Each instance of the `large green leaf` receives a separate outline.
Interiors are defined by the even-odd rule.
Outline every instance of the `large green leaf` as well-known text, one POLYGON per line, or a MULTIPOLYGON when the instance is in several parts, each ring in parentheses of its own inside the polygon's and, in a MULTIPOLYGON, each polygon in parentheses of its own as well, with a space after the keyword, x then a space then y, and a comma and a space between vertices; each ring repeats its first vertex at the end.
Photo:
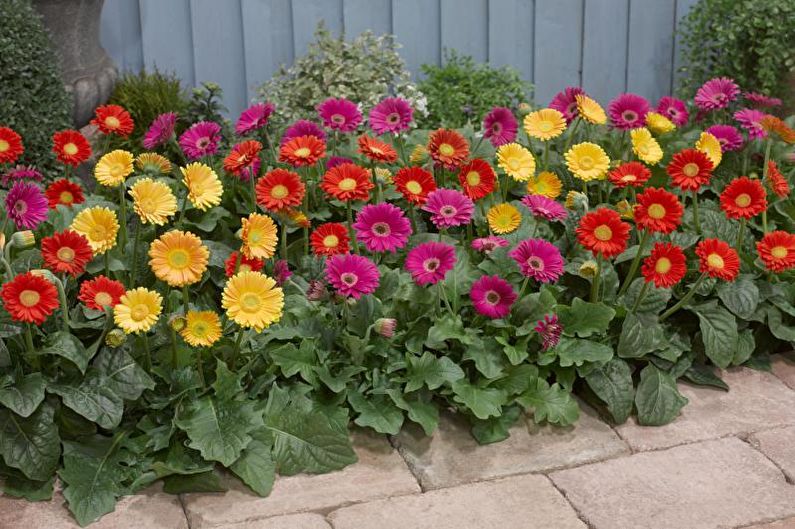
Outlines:
POLYGON ((46 481, 53 475, 60 457, 60 440, 57 427, 54 422, 54 409, 45 402, 33 414, 26 418, 15 415, 12 411, 5 409, 0 409, 0 454, 7 465, 21 470, 27 478, 38 481, 46 481))
POLYGON ((738 333, 738 345, 737 350, 732 360, 732 365, 739 365, 745 363, 752 355, 756 347, 755 338, 751 329, 746 329, 738 333))
POLYGON ((366 397, 358 391, 349 391, 347 397, 350 404, 353 409, 358 415, 354 421, 358 426, 369 427, 380 433, 394 435, 399 432, 404 420, 403 412, 385 395, 372 395, 366 397))
MULTIPOLYGON (((671 298, 672 294, 671 289, 661 288, 656 288, 651 284, 635 311, 639 313, 651 313, 658 314, 666 307, 671 298)), ((628 289, 624 298, 624 305, 628 308, 634 307, 637 298, 645 283, 645 278, 636 278, 628 289)))
POLYGON ((114 392, 105 377, 88 375, 80 384, 52 384, 46 389, 61 396, 64 404, 80 415, 106 429, 112 429, 120 424, 123 412, 124 403, 122 398, 114 392))
POLYGON ((677 388, 675 379, 670 375, 662 371, 650 363, 641 371, 640 380, 635 396, 635 403, 638 413, 638 421, 641 425, 650 426, 657 426, 669 423, 678 415, 682 407, 687 404, 688 399, 681 395, 677 388))
POLYGON ((578 298, 574 298, 570 307, 564 306, 558 306, 558 315, 565 334, 569 336, 578 336, 584 338, 597 334, 604 333, 615 315, 615 310, 602 303, 590 303, 578 298))
POLYGON ((502 375, 503 371, 507 366, 506 360, 502 347, 494 337, 487 336, 482 338, 478 337, 473 343, 466 348, 462 360, 466 361, 470 360, 474 362, 477 370, 485 377, 489 379, 497 378, 502 375))
POLYGON ((276 465, 272 457, 272 446, 273 440, 269 430, 262 428, 251 433, 252 439, 239 458, 231 465, 230 470, 236 475, 257 494, 264 497, 270 494, 275 478, 276 465))
POLYGON ((545 380, 538 378, 535 385, 533 385, 516 400, 528 410, 533 409, 535 423, 540 423, 544 421, 562 426, 574 424, 579 416, 579 406, 569 392, 562 388, 556 383, 550 386, 545 380))
POLYGON ((628 313, 624 320, 617 348, 617 354, 623 358, 641 358, 651 352, 663 349, 668 345, 662 326, 658 323, 656 315, 649 313, 628 313))
POLYGON ((400 390, 396 389, 386 391, 395 405, 407 412, 408 418, 422 427, 426 435, 431 436, 438 426, 439 416, 439 410, 436 404, 432 400, 428 392, 426 396, 421 392, 415 392, 404 396, 400 390))
POLYGON ((461 317, 459 315, 453 316, 447 312, 435 321, 433 326, 429 329, 427 337, 425 341, 425 346, 431 349, 443 349, 447 348, 447 341, 455 340, 465 344, 471 343, 472 339, 465 331, 461 317))
POLYGON ((4 405, 18 415, 24 417, 30 416, 44 399, 46 382, 41 373, 31 373, 13 381, 10 376, 6 379, 0 378, 0 404, 4 405))
POLYGON ((632 412, 634 392, 631 370, 628 364, 620 358, 613 358, 607 364, 594 366, 585 377, 587 384, 606 405, 608 410, 617 424, 624 423, 632 412))
POLYGON ((299 373, 303 379, 310 383, 314 381, 316 376, 314 371, 317 364, 315 351, 316 347, 314 340, 303 339, 300 348, 291 343, 285 344, 270 351, 270 357, 274 364, 279 366, 284 376, 289 377, 299 373))
POLYGON ((720 299, 728 309, 738 317, 742 319, 748 319, 755 311, 759 303, 760 297, 759 290, 751 277, 744 275, 739 277, 733 282, 723 282, 718 284, 716 291, 720 299))
POLYGON ((574 365, 581 366, 586 362, 607 362, 613 357, 613 350, 611 346, 589 340, 562 337, 559 343, 554 349, 558 356, 559 360, 560 366, 565 367, 574 365))
POLYGON ((768 327, 771 333, 774 336, 779 339, 795 343, 795 324, 792 323, 790 318, 781 312, 778 308, 769 306, 766 309, 768 327))
POLYGON ((738 336, 737 323, 733 315, 713 301, 709 303, 691 307, 692 311, 696 313, 699 319, 700 327, 706 355, 719 367, 724 368, 730 366, 738 347, 738 336))
POLYGON ((89 353, 81 341, 69 332, 61 331, 57 331, 48 335, 44 347, 38 350, 37 355, 54 355, 63 357, 71 361, 79 368, 82 373, 85 373, 91 358, 89 353))
POLYGON ((462 369, 450 359, 444 356, 438 358, 433 354, 427 351, 419 357, 412 355, 406 355, 407 367, 407 382, 405 390, 409 392, 416 390, 425 385, 432 390, 436 389, 446 382, 451 383, 464 377, 464 373, 462 369))
POLYGON ((104 347, 94 360, 93 365, 105 378, 105 384, 117 395, 123 399, 130 400, 137 400, 145 389, 154 389, 155 385, 153 380, 149 376, 124 349, 111 350, 104 347))
POLYGON ((510 434, 509 430, 519 419, 522 415, 522 410, 517 406, 512 406, 505 409, 502 415, 484 420, 475 419, 471 419, 472 426, 471 433, 478 443, 482 445, 501 441, 508 438, 510 434))
POLYGON ((507 396, 505 392, 499 389, 487 388, 480 388, 471 384, 463 378, 454 382, 452 386, 455 401, 465 405, 472 414, 479 419, 487 419, 487 418, 500 415, 502 407, 507 401, 507 396))

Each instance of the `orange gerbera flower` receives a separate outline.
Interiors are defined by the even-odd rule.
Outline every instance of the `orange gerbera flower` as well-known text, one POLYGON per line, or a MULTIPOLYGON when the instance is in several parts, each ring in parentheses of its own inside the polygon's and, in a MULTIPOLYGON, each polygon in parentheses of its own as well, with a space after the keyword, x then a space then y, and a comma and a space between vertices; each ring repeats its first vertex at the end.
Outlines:
POLYGON ((648 181, 651 176, 651 172, 643 163, 636 161, 630 161, 622 164, 618 167, 609 172, 608 177, 611 183, 617 187, 622 188, 630 186, 635 187, 642 187, 648 181))
POLYGON ((684 208, 675 195, 663 189, 651 187, 637 196, 637 203, 634 208, 634 218, 639 229, 643 229, 653 233, 669 233, 675 230, 681 223, 684 208))
POLYGON ((711 239, 705 239, 698 243, 695 252, 700 260, 699 269, 702 273, 706 273, 711 277, 721 279, 728 281, 733 281, 739 273, 740 263, 737 252, 725 242, 718 239, 713 238, 711 239))
POLYGON ((85 202, 85 199, 82 188, 79 184, 72 182, 65 178, 61 178, 52 182, 46 189, 45 194, 48 200, 50 209, 55 209, 58 204, 69 206, 76 204, 81 204, 85 202))
POLYGON ((768 233, 758 242, 756 243, 757 253, 767 269, 777 273, 795 268, 795 235, 781 230, 768 233))
POLYGON ((479 158, 475 158, 462 166, 458 175, 459 181, 463 188, 465 194, 474 201, 481 199, 493 192, 495 188, 496 176, 492 167, 484 160, 479 158))
POLYGON ((381 141, 366 135, 363 135, 358 138, 358 152, 364 155, 371 160, 375 162, 391 163, 397 160, 397 153, 393 147, 387 143, 381 141))
POLYGON ((70 230, 66 230, 41 239, 41 253, 45 266, 56 273, 67 273, 75 277, 83 273, 86 265, 93 257, 92 249, 87 239, 79 233, 70 230))
POLYGON ((432 173, 429 171, 419 167, 404 167, 397 171, 393 179, 395 186, 408 202, 414 204, 421 205, 426 202, 428 194, 437 189, 432 173))
POLYGON ((239 272, 252 271, 259 272, 264 266, 264 261, 257 258, 249 258, 237 251, 233 251, 225 261, 225 272, 227 277, 231 277, 239 272), (240 262, 238 265, 238 256, 240 256, 240 262))
POLYGON ((246 140, 234 146, 229 154, 224 160, 223 164, 224 170, 237 176, 245 175, 252 178, 252 168, 256 163, 263 145, 259 141, 253 140, 246 140))
POLYGON ((760 124, 767 132, 777 134, 784 142, 791 144, 795 143, 795 131, 787 125, 784 121, 777 117, 772 115, 767 115, 761 119, 760 124))
POLYGON ((321 225, 311 233, 310 240, 313 251, 316 255, 329 257, 338 254, 348 253, 349 249, 349 236, 347 228, 342 223, 326 223, 321 225))
POLYGON ((118 281, 110 279, 103 275, 100 275, 90 280, 84 281, 81 285, 78 298, 87 307, 94 310, 103 311, 105 307, 113 308, 119 303, 121 298, 126 292, 124 285, 118 281))
POLYGON ((707 184, 711 177, 713 166, 708 156, 704 153, 695 149, 685 149, 673 155, 672 159, 667 167, 667 172, 671 176, 673 184, 685 191, 692 190, 697 190, 703 185, 707 184))
POLYGON ((110 104, 97 107, 95 111, 95 118, 89 122, 98 127, 103 134, 116 134, 123 137, 128 136, 133 130, 134 126, 134 122, 129 113, 122 106, 110 104))
POLYGON ((283 144, 280 148, 279 157, 279 161, 287 163, 295 167, 310 166, 314 165, 318 160, 326 157, 326 147, 325 142, 312 135, 300 136, 292 139, 283 144))
POLYGON ((367 200, 369 197, 369 191, 373 189, 374 185, 367 170, 352 163, 343 163, 328 170, 323 177, 320 187, 330 196, 342 201, 361 200, 367 200))
POLYGON ((280 211, 289 207, 299 206, 302 202, 304 197, 306 188, 300 177, 297 173, 288 170, 277 168, 267 173, 259 179, 256 185, 256 199, 258 204, 271 211, 280 211))
POLYGON ((733 219, 738 219, 742 218, 749 219, 759 214, 767 208, 766 192, 761 182, 758 180, 742 176, 731 181, 720 195, 720 204, 727 217, 733 219))
POLYGON ((436 164, 444 166, 447 170, 453 170, 459 167, 466 161, 469 156, 469 145, 465 138, 459 133, 453 130, 447 129, 437 129, 430 134, 427 148, 430 155, 436 164))
POLYGON ((35 275, 31 271, 18 275, 3 285, 0 293, 6 310, 11 316, 13 320, 41 325, 46 319, 59 305, 57 290, 53 283, 39 275, 35 275))
POLYGON ((0 164, 9 163, 14 163, 24 151, 22 140, 19 134, 12 129, 7 127, 0 127, 0 164))
POLYGON ((656 288, 669 288, 673 286, 683 279, 687 271, 686 258, 681 248, 671 243, 656 242, 653 247, 650 255, 644 259, 641 272, 644 277, 646 282, 653 282, 656 288))
POLYGON ((73 130, 63 130, 53 134, 53 146, 52 150, 56 155, 57 159, 62 163, 76 167, 90 158, 92 151, 90 144, 86 138, 79 131, 73 130))
POLYGON ((769 160, 768 165, 767 182, 775 194, 780 198, 784 198, 788 197, 790 193, 790 189, 788 181, 779 170, 775 161, 769 160))
POLYGON ((605 208, 600 208, 588 213, 582 217, 576 232, 580 243, 595 255, 600 255, 606 258, 610 258, 623 252, 626 248, 631 226, 627 223, 622 221, 618 212, 605 208))

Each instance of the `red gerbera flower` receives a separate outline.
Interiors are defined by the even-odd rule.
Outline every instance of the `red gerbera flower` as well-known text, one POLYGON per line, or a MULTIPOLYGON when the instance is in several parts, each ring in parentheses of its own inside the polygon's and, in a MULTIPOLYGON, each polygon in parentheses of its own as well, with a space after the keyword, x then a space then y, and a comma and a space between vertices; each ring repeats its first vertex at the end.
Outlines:
POLYGON ((414 204, 421 205, 426 202, 428 194, 437 189, 432 173, 429 171, 419 167, 405 167, 398 170, 393 179, 395 186, 408 202, 414 204))
POLYGON ((258 141, 254 140, 246 140, 234 146, 229 154, 224 160, 223 164, 224 170, 235 175, 239 175, 245 170, 250 170, 258 160, 259 154, 262 148, 262 144, 258 141))
POLYGON ((465 138, 459 133, 453 130, 445 129, 437 129, 430 134, 427 148, 431 157, 436 164, 444 166, 447 170, 453 170, 459 167, 465 162, 469 155, 469 145, 465 138))
POLYGON ((713 238, 711 239, 705 239, 698 243, 695 252, 700 259, 699 270, 703 273, 707 273, 710 277, 722 279, 728 281, 733 281, 739 273, 740 263, 737 252, 725 242, 718 239, 713 238))
POLYGON ((90 280, 84 281, 81 285, 78 298, 87 307, 94 310, 103 311, 105 306, 112 308, 120 302, 120 298, 126 293, 125 287, 121 282, 110 279, 103 275, 100 275, 90 280))
POLYGON ((681 223, 684 208, 675 195, 660 188, 649 188, 637 196, 637 203, 634 208, 634 217, 638 228, 660 233, 669 233, 675 230, 681 223))
POLYGON ((249 271, 258 272, 264 267, 264 261, 260 259, 247 257, 243 254, 239 254, 237 251, 233 251, 225 261, 225 272, 227 277, 231 277, 236 274, 236 267, 237 269, 237 273, 249 271), (240 262, 238 265, 238 255, 240 255, 240 262))
POLYGON ((694 149, 686 149, 673 155, 672 159, 667 167, 667 171, 671 178, 674 185, 684 190, 697 190, 703 185, 707 184, 710 180, 713 167, 712 163, 705 153, 694 149))
POLYGON ((19 134, 12 129, 7 127, 0 127, 0 164, 7 163, 14 163, 24 151, 22 140, 19 134))
POLYGON ((92 153, 91 145, 85 137, 79 131, 73 130, 64 130, 52 134, 53 146, 52 150, 60 162, 75 167, 89 159, 92 153))
POLYGON ((256 185, 256 195, 257 203, 271 211, 279 211, 289 207, 298 206, 302 203, 305 193, 305 186, 298 174, 288 170, 277 168, 267 173, 259 179, 256 185))
POLYGON ((595 255, 600 255, 606 258, 610 258, 623 252, 626 248, 631 226, 627 223, 622 221, 618 212, 605 208, 599 208, 582 217, 576 232, 580 243, 595 255))
POLYGON ((756 243, 757 253, 767 269, 776 273, 795 268, 795 235, 781 230, 768 233, 758 242, 756 243))
POLYGON ((646 282, 653 282, 656 288, 669 288, 673 286, 683 279, 687 271, 686 262, 686 258, 681 248, 671 243, 667 243, 657 242, 653 247, 650 255, 644 259, 641 270, 646 282))
POLYGON ((630 161, 622 164, 618 167, 609 172, 609 181, 617 187, 622 188, 629 186, 636 187, 642 187, 648 181, 651 176, 651 172, 643 163, 636 161, 630 161))
POLYGON ((36 275, 31 272, 27 272, 16 276, 10 281, 4 284, 0 293, 6 310, 11 316, 13 320, 41 325, 46 319, 59 306, 57 289, 50 281, 40 275, 36 275))
POLYGON ((393 147, 387 143, 381 141, 363 134, 358 139, 358 152, 364 155, 371 160, 375 162, 391 163, 397 160, 397 153, 393 147))
POLYGON ((767 175, 768 183, 775 194, 780 198, 786 198, 790 193, 790 188, 787 180, 779 170, 775 161, 769 159, 768 166, 768 170, 767 175))
POLYGON ((41 253, 46 267, 57 273, 67 273, 75 277, 83 273, 86 265, 93 257, 92 249, 86 237, 74 231, 68 230, 56 233, 49 237, 44 237, 41 241, 41 253))
POLYGON ((494 191, 495 187, 496 176, 492 167, 484 159, 476 158, 462 166, 458 175, 458 179, 462 186, 465 194, 474 201, 481 199, 494 191))
POLYGON ((65 178, 61 178, 52 182, 46 189, 45 193, 51 209, 55 209, 58 204, 69 206, 76 204, 82 204, 85 200, 82 188, 79 184, 72 182, 65 178))
POLYGON ((320 159, 326 157, 326 147, 325 142, 312 135, 306 136, 299 136, 288 141, 280 147, 279 157, 279 161, 287 163, 295 167, 308 166, 312 166, 320 159))
POLYGON ((310 237, 310 242, 315 254, 321 256, 332 256, 338 254, 343 254, 349 252, 349 235, 346 226, 340 223, 326 223, 319 226, 312 233, 310 237))
POLYGON ((758 180, 742 176, 731 181, 725 188, 720 197, 721 209, 723 209, 728 218, 737 219, 743 218, 748 219, 757 215, 767 208, 766 192, 761 182, 758 180))
POLYGON ((129 113, 122 107, 118 105, 109 104, 97 107, 95 111, 95 118, 89 122, 98 127, 103 134, 116 134, 123 137, 128 136, 133 130, 134 126, 134 122, 129 113))
POLYGON ((352 163, 343 163, 328 170, 324 175, 320 186, 326 193, 332 197, 342 201, 359 200, 367 200, 369 197, 369 190, 373 189, 374 185, 367 170, 352 163))

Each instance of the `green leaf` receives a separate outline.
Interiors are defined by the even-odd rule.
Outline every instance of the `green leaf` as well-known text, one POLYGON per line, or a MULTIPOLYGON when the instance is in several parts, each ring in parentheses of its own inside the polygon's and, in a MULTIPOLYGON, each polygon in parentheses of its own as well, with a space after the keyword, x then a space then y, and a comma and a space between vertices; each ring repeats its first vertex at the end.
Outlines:
POLYGON ((499 416, 502 410, 502 406, 507 402, 507 396, 504 391, 490 388, 479 388, 462 379, 453 382, 452 386, 455 401, 465 405, 471 413, 480 419, 486 419, 493 416, 499 416))
POLYGON ((734 316, 724 308, 718 306, 716 301, 690 308, 696 313, 699 319, 702 338, 705 348, 705 353, 718 367, 725 368, 731 364, 738 347, 738 336, 737 323, 734 316))
POLYGON ((534 386, 530 388, 516 400, 528 410, 532 409, 534 413, 534 422, 539 423, 545 421, 562 426, 574 424, 579 416, 579 406, 569 392, 562 388, 557 383, 550 386, 545 380, 538 378, 534 386))
POLYGON ((503 346, 503 351, 511 364, 515 366, 521 364, 529 355, 527 349, 530 336, 526 336, 517 340, 515 344, 511 344, 509 338, 501 336, 495 336, 495 340, 503 346))
POLYGON ((53 494, 54 476, 47 480, 43 481, 38 481, 30 480, 21 475, 7 476, 4 477, 3 481, 0 485, 0 489, 4 495, 21 498, 31 501, 46 501, 51 499, 53 494))
POLYGON ((593 367, 585 377, 587 384, 596 395, 600 399, 606 404, 608 410, 617 424, 622 424, 627 420, 632 411, 634 395, 634 391, 631 370, 627 362, 619 358, 614 358, 604 365, 593 367))
POLYGON ((275 365, 279 366, 284 376, 289 377, 299 373, 304 380, 311 383, 315 380, 315 368, 317 364, 315 352, 316 346, 314 340, 303 339, 300 348, 291 343, 285 344, 270 351, 270 357, 275 365))
POLYGON ((201 214, 197 220, 193 221, 187 218, 186 219, 186 224, 195 227, 204 232, 210 233, 214 231, 219 221, 224 218, 231 218, 232 216, 230 212, 221 206, 216 206, 201 214))
POLYGON ((14 382, 9 377, 7 380, 8 384, 3 384, 4 380, 0 377, 0 404, 4 405, 18 415, 22 417, 28 417, 35 411, 44 399, 46 382, 41 373, 31 373, 14 382))
POLYGON ((178 474, 168 476, 163 479, 163 491, 170 494, 202 493, 214 493, 225 492, 228 490, 221 482, 219 475, 213 471, 208 471, 203 473, 183 475, 178 474))
POLYGON ((105 383, 118 396, 126 400, 137 400, 145 389, 154 389, 155 383, 148 375, 124 349, 111 350, 104 347, 94 360, 93 365, 104 376, 105 383))
POLYGON ((63 331, 57 331, 49 334, 45 342, 45 346, 37 351, 37 355, 55 355, 63 357, 71 361, 79 368, 82 373, 85 373, 91 358, 89 353, 79 339, 70 333, 63 331))
POLYGON ((677 388, 675 379, 670 375, 649 364, 641 371, 640 380, 635 396, 635 403, 638 413, 638 422, 645 426, 659 426, 671 422, 679 413, 682 408, 689 400, 681 395, 677 388))
POLYGON ((60 457, 60 440, 57 427, 54 422, 54 409, 45 402, 33 414, 26 418, 17 416, 10 410, 0 409, 0 454, 7 465, 20 470, 29 479, 39 481, 46 481, 53 475, 60 457))
POLYGON ((739 277, 733 282, 723 282, 719 283, 716 289, 717 294, 720 299, 727 308, 738 317, 742 319, 748 319, 755 311, 759 303, 760 297, 759 290, 751 277, 744 275, 739 277))
POLYGON ((522 410, 516 406, 512 406, 505 409, 502 415, 484 420, 475 419, 471 419, 472 424, 471 433, 478 443, 482 445, 498 442, 507 439, 510 435, 509 430, 519 419, 522 415, 522 410))
POLYGON ((687 369, 683 375, 686 379, 694 384, 715 387, 729 392, 729 387, 720 377, 716 375, 712 367, 703 365, 694 365, 687 369))
POLYGON ((575 298, 570 307, 564 306, 558 306, 558 315, 565 334, 569 336, 577 336, 585 338, 595 334, 601 334, 605 332, 615 315, 615 310, 602 303, 589 303, 579 298, 575 298))
POLYGON ((446 312, 442 317, 436 320, 433 326, 429 329, 427 337, 425 341, 425 346, 431 349, 443 349, 447 348, 447 340, 456 340, 464 344, 471 343, 471 338, 466 334, 461 317, 457 315, 453 316, 446 312))
MULTIPOLYGON (((671 298, 672 294, 671 289, 657 288, 650 286, 647 291, 636 310, 637 313, 651 313, 658 314, 666 307, 671 298)), ((630 286, 627 290, 624 300, 624 306, 628 308, 633 307, 642 288, 646 281, 642 278, 637 278, 630 286)))
POLYGON ((63 384, 54 384, 48 387, 47 391, 60 395, 65 405, 80 415, 106 429, 112 429, 120 424, 124 406, 123 399, 114 392, 104 377, 88 375, 79 385, 63 384))
POLYGON ((426 435, 431 436, 438 426, 439 416, 439 411, 437 406, 433 402, 430 397, 425 398, 421 393, 417 392, 404 396, 399 389, 391 389, 386 392, 393 401, 395 405, 407 412, 408 418, 422 427, 426 435))
POLYGON ((349 391, 347 397, 348 401, 353 409, 358 415, 354 421, 358 426, 369 427, 380 433, 395 435, 399 432, 404 420, 403 412, 388 398, 384 395, 371 395, 367 398, 361 393, 357 391, 349 391))
POLYGON ((792 342, 795 342, 795 325, 786 320, 790 320, 777 308, 768 306, 766 310, 768 327, 772 335, 781 340, 792 342))
POLYGON ((738 333, 738 344, 737 351, 732 360, 732 365, 740 365, 746 362, 752 355, 756 347, 755 339, 752 330, 747 329, 738 333))
POLYGON ((668 344, 664 334, 664 330, 658 322, 656 315, 648 313, 628 313, 625 318, 617 347, 617 354, 623 358, 641 358, 647 354, 665 348, 668 344))
POLYGON ((407 377, 406 392, 414 391, 425 385, 432 390, 439 388, 446 382, 451 383, 464 377, 464 373, 462 369, 449 358, 444 356, 438 358, 430 352, 426 351, 419 357, 412 355, 407 355, 406 359, 408 372, 407 377))
POLYGON ((462 360, 466 361, 470 360, 474 362, 477 370, 486 378, 491 379, 501 376, 506 365, 505 357, 502 353, 502 349, 495 338, 488 336, 481 339, 478 337, 470 346, 466 347, 462 360))
POLYGON ((559 359, 560 366, 565 367, 574 365, 581 366, 586 362, 607 362, 613 357, 613 351, 611 346, 588 340, 578 339, 574 338, 562 337, 559 343, 554 349, 559 359))
POLYGON ((522 365, 508 367, 504 376, 499 379, 492 384, 494 388, 505 390, 508 395, 516 395, 522 393, 535 384, 538 377, 539 371, 537 366, 529 364, 520 364, 522 365))
POLYGON ((265 429, 259 429, 251 433, 252 440, 243 451, 241 457, 231 465, 230 470, 236 475, 257 494, 264 497, 270 494, 275 478, 276 465, 272 457, 272 445, 273 441, 270 432, 265 429))

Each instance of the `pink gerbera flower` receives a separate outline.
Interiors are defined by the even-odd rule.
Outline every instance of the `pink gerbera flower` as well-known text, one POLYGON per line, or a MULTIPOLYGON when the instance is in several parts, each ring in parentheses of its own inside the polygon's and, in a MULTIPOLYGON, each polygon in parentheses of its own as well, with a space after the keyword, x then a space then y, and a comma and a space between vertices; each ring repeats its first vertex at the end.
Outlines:
POLYGON ((153 120, 144 136, 142 143, 145 149, 151 150, 170 141, 173 135, 177 119, 177 114, 173 112, 168 112, 159 115, 153 120))
POLYGON ((179 139, 179 144, 188 159, 193 160, 215 154, 218 149, 221 138, 221 127, 217 123, 208 121, 202 121, 196 123, 183 132, 179 139))
POLYGON ((783 103, 780 98, 773 97, 757 92, 745 92, 743 95, 746 100, 751 102, 760 107, 770 107, 781 106, 783 103))
POLYGON ((545 351, 554 347, 559 343, 563 328, 558 319, 557 315, 545 315, 543 320, 538 321, 534 329, 541 336, 542 342, 542 350, 545 351))
POLYGON ((23 181, 41 181, 43 177, 42 173, 33 166, 18 165, 6 171, 2 176, 1 182, 3 187, 7 187, 10 182, 23 181))
POLYGON ((373 204, 364 206, 357 216, 356 221, 353 225, 358 240, 365 244, 368 250, 372 252, 393 252, 405 246, 412 232, 410 223, 400 208, 388 203, 373 204))
POLYGON ((18 229, 22 228, 30 230, 35 228, 48 217, 48 201, 41 189, 35 184, 23 181, 16 181, 6 196, 5 202, 7 215, 15 224, 18 229))
POLYGON ((346 163, 353 163, 353 160, 349 158, 337 156, 331 156, 326 162, 326 169, 328 170, 339 165, 346 163))
POLYGON ((470 296, 474 309, 480 314, 493 319, 502 318, 510 314, 512 304, 516 301, 517 295, 513 288, 508 282, 496 275, 482 277, 473 283, 470 292, 470 296))
POLYGON ((236 135, 244 135, 261 128, 267 125, 269 118, 275 109, 275 104, 268 102, 260 102, 252 105, 241 113, 236 123, 235 129, 236 135))
POLYGON ((562 221, 566 219, 568 212, 562 205, 544 195, 535 194, 523 197, 521 201, 531 212, 535 217, 539 217, 553 221, 562 221))
POLYGON ((585 91, 579 87, 569 86, 554 96, 548 107, 557 110, 563 114, 568 124, 570 124, 578 115, 578 110, 576 100, 576 96, 585 94, 585 91))
POLYGON ((377 104, 371 111, 369 115, 369 127, 378 135, 384 134, 388 132, 397 134, 408 129, 413 117, 413 109, 407 100, 396 97, 386 98, 377 104))
POLYGON ((643 127, 645 123, 645 116, 649 112, 650 108, 649 102, 642 96, 632 93, 623 93, 618 96, 609 103, 608 108, 608 113, 614 127, 621 130, 628 130, 643 127))
POLYGON ((482 238, 477 238, 472 241, 471 246, 474 250, 487 254, 491 253, 495 249, 501 247, 506 247, 510 244, 507 239, 497 236, 490 235, 482 238))
POLYGON ((744 142, 744 138, 738 129, 730 125, 717 124, 710 127, 705 131, 716 137, 720 143, 723 152, 740 150, 744 142))
POLYGON ((529 239, 521 242, 507 254, 517 262, 523 275, 544 283, 549 283, 555 281, 562 275, 564 263, 559 249, 544 239, 529 239))
POLYGON ((484 118, 482 127, 483 129, 484 138, 488 139, 495 148, 505 144, 513 142, 516 137, 518 129, 518 123, 512 112, 508 108, 502 107, 494 107, 484 118))
POLYGON ((737 84, 731 79, 727 77, 709 79, 698 90, 695 96, 694 101, 697 107, 703 111, 710 111, 725 108, 739 96, 740 90, 737 84))
POLYGON ((759 110, 746 108, 736 111, 733 116, 748 133, 750 139, 763 138, 767 136, 767 133, 761 124, 761 121, 767 114, 759 110))
POLYGON ((435 224, 437 228, 446 228, 463 225, 469 223, 472 217, 474 210, 474 203, 464 194, 456 190, 443 188, 439 188, 429 194, 425 203, 422 208, 423 210, 431 213, 431 221, 435 224))
POLYGON ((672 121, 675 125, 680 127, 686 125, 689 119, 689 114, 685 102, 677 98, 670 96, 664 96, 659 101, 656 108, 657 112, 665 116, 672 121))
POLYGON ((329 129, 346 133, 355 131, 362 120, 362 115, 356 104, 344 98, 328 98, 316 107, 319 115, 323 121, 324 126, 329 129))
POLYGON ((302 119, 295 122, 285 130, 280 142, 280 146, 284 145, 289 141, 295 138, 303 136, 314 136, 325 143, 326 137, 325 131, 317 124, 311 121, 302 119))
POLYGON ((435 284, 445 278, 446 273, 454 268, 456 260, 455 247, 451 245, 439 242, 426 242, 415 247, 409 252, 405 261, 405 267, 410 273, 417 284, 420 285, 435 284))
POLYGON ((354 254, 339 254, 327 259, 325 273, 327 281, 333 286, 339 295, 356 299, 374 292, 378 288, 380 275, 376 265, 366 257, 354 254))

